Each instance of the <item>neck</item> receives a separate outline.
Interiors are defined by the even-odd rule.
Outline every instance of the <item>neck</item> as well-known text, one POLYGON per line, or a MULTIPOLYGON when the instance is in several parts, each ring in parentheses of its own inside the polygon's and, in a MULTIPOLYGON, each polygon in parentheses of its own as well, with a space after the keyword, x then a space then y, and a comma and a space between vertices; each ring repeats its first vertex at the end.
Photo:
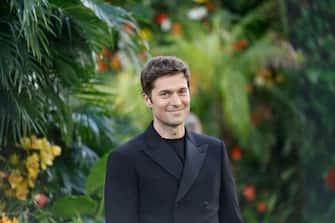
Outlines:
POLYGON ((153 126, 154 128, 161 137, 167 139, 173 139, 182 138, 185 134, 185 129, 184 125, 173 126, 159 125, 159 123, 155 122, 154 121, 153 126))

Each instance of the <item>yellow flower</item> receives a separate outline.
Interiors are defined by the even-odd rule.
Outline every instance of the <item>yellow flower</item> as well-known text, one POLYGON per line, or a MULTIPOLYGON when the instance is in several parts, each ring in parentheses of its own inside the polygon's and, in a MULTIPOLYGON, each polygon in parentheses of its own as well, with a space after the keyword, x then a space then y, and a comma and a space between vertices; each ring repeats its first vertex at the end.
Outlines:
POLYGON ((33 178, 34 176, 36 178, 38 175, 40 171, 40 169, 30 169, 32 170, 28 170, 28 178, 31 177, 33 178))
POLYGON ((52 153, 52 151, 48 150, 41 150, 41 154, 40 152, 41 158, 41 168, 44 170, 49 166, 53 164, 53 161, 54 157, 52 153))
POLYGON ((39 149, 44 150, 49 150, 51 146, 49 142, 46 138, 42 138, 41 141, 41 148, 39 149))
POLYGON ((27 181, 29 187, 33 188, 35 185, 35 184, 39 171, 35 171, 37 172, 28 172, 28 176, 27 181))
POLYGON ((24 182, 20 184, 16 189, 16 197, 18 200, 25 201, 27 198, 28 192, 29 194, 28 183, 26 182, 24 182))
POLYGON ((35 187, 36 177, 30 177, 26 180, 28 180, 28 185, 30 188, 34 188, 35 187))
POLYGON ((1 222, 0 223, 8 223, 9 221, 9 220, 4 212, 2 214, 1 222))
POLYGON ((61 153, 61 147, 57 146, 58 145, 54 145, 51 147, 53 155, 55 156, 59 156, 61 153))
POLYGON ((42 144, 44 142, 40 139, 39 139, 34 135, 32 135, 31 138, 31 148, 36 150, 40 150, 42 148, 42 144))
POLYGON ((0 223, 19 223, 19 222, 15 216, 11 221, 6 215, 5 212, 2 212, 2 216, 0 220, 0 223))
MULTIPOLYGON (((25 164, 29 174, 30 178, 28 182, 29 186, 32 187, 34 186, 35 180, 38 174, 40 167, 44 170, 49 166, 53 164, 53 161, 55 157, 60 155, 61 153, 61 147, 60 147, 56 145, 51 145, 49 141, 45 138, 39 138, 34 135, 33 135, 29 138, 25 137, 21 139, 21 143, 19 146, 23 147, 25 149, 29 149, 40 150, 40 157, 36 154, 30 155, 27 159, 25 164)), ((15 160, 15 157, 13 157, 13 160, 15 160)))
POLYGON ((152 36, 152 31, 150 29, 146 28, 142 29, 141 29, 139 33, 139 35, 142 39, 147 41, 151 40, 152 36))
POLYGON ((26 163, 26 167, 29 173, 30 172, 35 172, 39 170, 39 160, 40 160, 38 155, 35 153, 31 155, 27 158, 26 163))
POLYGON ((27 137, 22 137, 24 138, 21 138, 19 146, 26 150, 30 149, 31 147, 31 139, 27 137))
POLYGON ((8 179, 8 180, 12 189, 13 187, 14 189, 18 187, 23 180, 23 178, 18 171, 12 171, 8 179))

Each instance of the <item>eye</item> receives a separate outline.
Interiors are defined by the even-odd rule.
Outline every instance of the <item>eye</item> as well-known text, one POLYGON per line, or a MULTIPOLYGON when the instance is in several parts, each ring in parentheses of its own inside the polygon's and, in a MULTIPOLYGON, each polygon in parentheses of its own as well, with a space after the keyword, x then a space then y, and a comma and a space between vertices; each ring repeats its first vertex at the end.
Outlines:
POLYGON ((159 95, 165 97, 169 95, 169 92, 165 91, 163 91, 159 93, 159 95))
POLYGON ((186 88, 182 88, 181 90, 180 88, 179 94, 184 95, 188 94, 188 89, 186 88))

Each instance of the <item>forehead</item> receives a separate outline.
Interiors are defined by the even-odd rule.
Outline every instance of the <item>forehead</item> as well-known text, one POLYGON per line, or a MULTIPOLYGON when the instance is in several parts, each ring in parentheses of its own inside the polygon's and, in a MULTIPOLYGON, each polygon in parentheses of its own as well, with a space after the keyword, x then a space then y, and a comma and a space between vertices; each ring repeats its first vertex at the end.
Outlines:
POLYGON ((186 87, 187 88, 188 86, 186 78, 185 78, 183 73, 178 73, 176 74, 170 75, 166 75, 161 77, 157 79, 153 82, 153 90, 163 90, 167 89, 171 90, 178 89, 186 87))

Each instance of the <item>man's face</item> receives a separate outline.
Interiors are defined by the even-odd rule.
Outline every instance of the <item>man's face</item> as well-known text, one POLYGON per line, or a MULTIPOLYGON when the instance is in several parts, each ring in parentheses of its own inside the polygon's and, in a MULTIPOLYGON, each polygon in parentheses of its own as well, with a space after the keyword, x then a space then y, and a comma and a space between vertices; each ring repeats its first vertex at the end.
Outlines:
POLYGON ((145 101, 146 105, 152 109, 154 121, 156 124, 166 126, 172 127, 176 127, 184 124, 184 122, 190 110, 190 94, 186 79, 185 78, 183 73, 179 73, 169 76, 164 76, 159 78, 155 80, 153 84, 153 88, 151 92, 151 98, 147 95, 144 96, 145 101))

